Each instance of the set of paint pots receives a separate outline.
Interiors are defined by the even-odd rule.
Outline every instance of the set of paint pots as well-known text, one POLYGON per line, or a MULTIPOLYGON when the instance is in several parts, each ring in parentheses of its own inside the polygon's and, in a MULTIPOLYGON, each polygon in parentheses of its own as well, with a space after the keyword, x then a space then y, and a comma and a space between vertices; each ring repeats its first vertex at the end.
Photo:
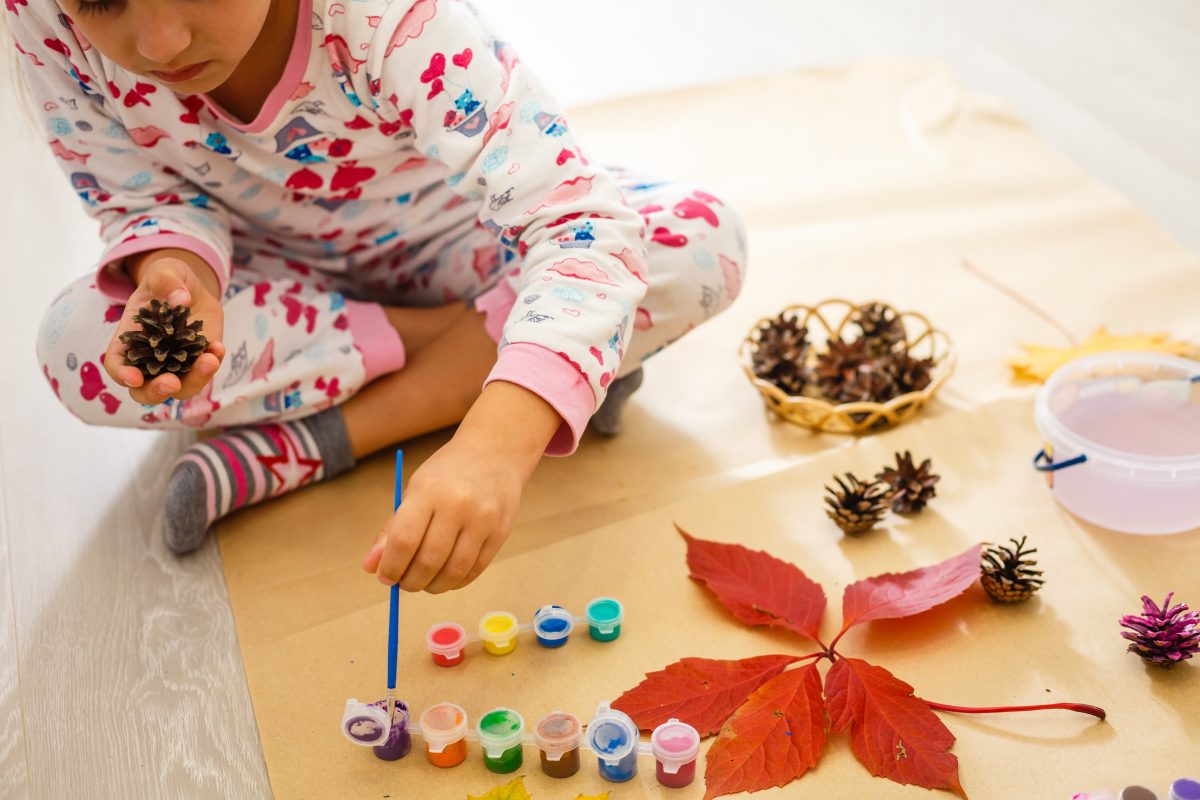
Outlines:
POLYGON ((444 667, 451 667, 463 662, 467 645, 482 641, 484 650, 493 655, 506 655, 514 651, 520 634, 533 632, 539 645, 548 648, 557 648, 566 644, 576 625, 586 624, 591 638, 601 642, 609 642, 620 637, 623 609, 620 602, 611 598, 601 597, 588 602, 583 615, 573 615, 563 607, 555 605, 542 606, 535 614, 532 622, 520 623, 515 615, 506 611, 492 611, 484 614, 478 623, 478 634, 468 634, 462 626, 454 622, 435 623, 427 632, 426 643, 435 663, 444 667))
POLYGON ((369 705, 348 699, 342 723, 343 734, 353 743, 373 747, 375 754, 383 760, 398 760, 410 752, 412 735, 425 739, 428 760, 437 767, 451 768, 462 764, 467 756, 467 741, 479 743, 485 767, 494 773, 510 773, 522 768, 525 745, 539 749, 542 772, 551 777, 564 778, 575 775, 581 767, 581 750, 589 750, 596 756, 600 776, 611 782, 626 782, 637 774, 639 755, 652 755, 656 761, 656 777, 663 787, 680 788, 693 782, 701 738, 695 728, 674 718, 660 725, 652 733, 649 744, 640 742, 637 726, 630 717, 602 702, 585 730, 578 717, 556 710, 540 719, 530 735, 518 711, 501 707, 485 713, 473 729, 463 708, 445 701, 425 709, 416 724, 411 724, 407 706, 398 702, 390 727, 384 700, 369 705))

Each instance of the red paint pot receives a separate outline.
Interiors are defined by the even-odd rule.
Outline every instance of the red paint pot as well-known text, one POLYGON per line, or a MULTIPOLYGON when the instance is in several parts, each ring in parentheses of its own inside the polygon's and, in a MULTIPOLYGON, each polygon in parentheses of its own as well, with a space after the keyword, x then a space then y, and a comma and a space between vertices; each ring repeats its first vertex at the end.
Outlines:
POLYGON ((444 667, 451 667, 461 663, 465 656, 464 649, 466 641, 466 632, 462 626, 452 622, 443 622, 432 625, 427 634, 427 646, 436 665, 444 667))

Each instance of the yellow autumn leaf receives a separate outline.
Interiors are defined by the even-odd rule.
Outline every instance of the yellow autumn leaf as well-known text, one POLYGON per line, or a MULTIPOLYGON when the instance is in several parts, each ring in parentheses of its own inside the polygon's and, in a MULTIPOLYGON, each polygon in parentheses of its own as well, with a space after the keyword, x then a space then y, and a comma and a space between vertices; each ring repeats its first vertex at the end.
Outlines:
POLYGON ((1074 347, 1051 347, 1021 343, 1026 355, 1010 360, 1014 381, 1020 383, 1042 383, 1057 369, 1067 363, 1081 357, 1099 353, 1123 350, 1158 352, 1186 357, 1195 356, 1198 350, 1197 346, 1190 343, 1171 339, 1167 333, 1137 334, 1129 336, 1112 335, 1102 326, 1085 341, 1074 347))
POLYGON ((532 800, 531 796, 524 787, 523 777, 517 777, 511 782, 494 788, 480 796, 468 795, 468 800, 532 800))

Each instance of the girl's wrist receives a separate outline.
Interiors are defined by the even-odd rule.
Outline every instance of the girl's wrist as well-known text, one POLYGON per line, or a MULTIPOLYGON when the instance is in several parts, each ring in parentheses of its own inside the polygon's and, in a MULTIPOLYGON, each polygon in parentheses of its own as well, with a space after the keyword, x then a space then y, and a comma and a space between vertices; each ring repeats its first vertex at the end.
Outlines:
POLYGON ((562 423, 562 419, 556 410, 540 396, 518 385, 499 380, 487 385, 462 422, 456 435, 480 449, 482 457, 502 459, 527 480, 540 460, 550 441, 562 423))
POLYGON ((168 258, 182 262, 195 276, 198 282, 214 297, 220 297, 220 285, 214 270, 204 259, 191 251, 173 248, 150 250, 128 256, 124 259, 124 270, 136 286, 140 286, 149 270, 157 263, 168 258))

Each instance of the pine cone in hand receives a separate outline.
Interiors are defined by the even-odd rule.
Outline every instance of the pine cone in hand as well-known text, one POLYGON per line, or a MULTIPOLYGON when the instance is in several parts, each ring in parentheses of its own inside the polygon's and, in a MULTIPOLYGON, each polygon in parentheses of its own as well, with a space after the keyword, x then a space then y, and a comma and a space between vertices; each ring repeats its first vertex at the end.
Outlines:
POLYGON ((806 381, 806 362, 809 350, 808 330, 785 312, 760 327, 760 334, 751 355, 754 374, 759 378, 772 383, 789 395, 798 396, 803 392, 806 381))
POLYGON ((1131 642, 1127 649, 1150 663, 1167 668, 1191 658, 1200 650, 1200 612, 1185 613, 1189 607, 1182 603, 1170 607, 1173 593, 1169 593, 1160 609, 1147 595, 1142 597, 1143 615, 1127 615, 1121 618, 1120 624, 1129 630, 1122 632, 1122 636, 1131 642))
POLYGON ((905 451, 903 455, 896 453, 896 467, 887 467, 876 476, 877 480, 884 482, 891 488, 890 499, 893 511, 900 514, 919 513, 936 494, 935 484, 940 480, 940 476, 932 472, 930 459, 924 460, 919 466, 915 466, 910 451, 905 451))
POLYGON ((878 482, 864 483, 851 473, 845 473, 845 481, 835 475, 834 480, 839 488, 825 487, 828 494, 825 499, 827 507, 826 513, 846 534, 855 535, 868 531, 878 523, 886 512, 886 487, 878 482))
POLYGON ((863 375, 877 371, 878 361, 868 352, 866 341, 862 339, 846 342, 840 338, 828 340, 827 351, 818 355, 814 374, 823 395, 830 400, 839 403, 861 399, 863 375))
POLYGON ((850 321, 859 327, 867 349, 872 355, 881 356, 893 352, 906 342, 906 334, 903 323, 893 308, 883 303, 876 302, 860 306, 851 313, 850 321))
POLYGON ((1014 546, 995 545, 982 550, 981 583, 992 600, 999 603, 1015 603, 1027 600, 1043 586, 1042 571, 1035 569, 1037 562, 1029 556, 1037 552, 1036 548, 1025 550, 1026 536, 1020 540, 1010 539, 1014 546))
POLYGON ((147 381, 163 373, 174 373, 181 377, 187 373, 208 345, 207 339, 199 333, 203 325, 202 319, 188 323, 189 309, 183 305, 171 306, 164 301, 153 299, 148 306, 139 310, 133 320, 141 326, 139 330, 122 333, 119 338, 126 345, 125 362, 139 369, 147 381))

